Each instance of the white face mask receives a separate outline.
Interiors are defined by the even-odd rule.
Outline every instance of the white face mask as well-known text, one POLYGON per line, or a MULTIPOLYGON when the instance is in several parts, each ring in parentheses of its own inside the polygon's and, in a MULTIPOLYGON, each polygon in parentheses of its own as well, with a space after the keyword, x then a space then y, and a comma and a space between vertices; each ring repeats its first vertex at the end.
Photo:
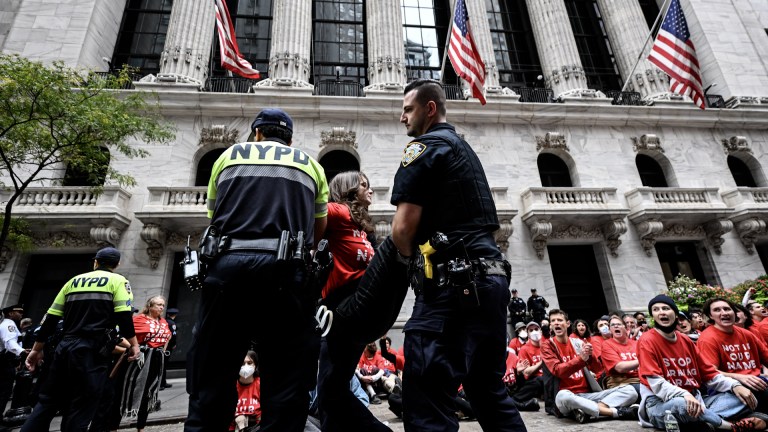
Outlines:
POLYGON ((518 337, 522 339, 526 339, 528 337, 528 333, 524 330, 518 332, 518 337))
POLYGON ((540 341, 541 337, 542 336, 541 331, 533 330, 535 331, 531 331, 529 335, 530 340, 536 342, 540 341))
POLYGON ((606 335, 608 335, 610 332, 609 327, 605 325, 599 328, 601 334, 606 335))
POLYGON ((241 377, 246 378, 247 378, 253 375, 255 371, 255 365, 242 365, 239 373, 241 377))

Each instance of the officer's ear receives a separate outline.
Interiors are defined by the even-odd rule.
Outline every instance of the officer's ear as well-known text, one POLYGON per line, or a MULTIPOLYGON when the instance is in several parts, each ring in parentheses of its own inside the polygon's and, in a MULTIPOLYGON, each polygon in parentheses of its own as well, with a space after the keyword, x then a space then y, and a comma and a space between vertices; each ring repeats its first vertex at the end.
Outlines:
POLYGON ((435 101, 428 101, 427 104, 427 113, 429 117, 432 117, 437 115, 437 106, 435 101))

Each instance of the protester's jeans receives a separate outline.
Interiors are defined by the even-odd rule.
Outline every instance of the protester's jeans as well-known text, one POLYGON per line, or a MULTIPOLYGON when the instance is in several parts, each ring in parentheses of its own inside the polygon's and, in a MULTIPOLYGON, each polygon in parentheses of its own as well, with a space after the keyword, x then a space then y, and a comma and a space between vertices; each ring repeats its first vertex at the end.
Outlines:
POLYGON ((629 406, 637 400, 637 394, 632 386, 626 385, 598 392, 586 393, 574 393, 568 390, 562 390, 558 392, 555 398, 555 403, 558 409, 563 415, 567 415, 572 411, 576 409, 580 409, 590 416, 595 417, 599 417, 598 401, 612 408, 629 406))
POLYGON ((704 396, 703 398, 706 408, 701 416, 697 418, 691 417, 687 412, 685 399, 682 397, 675 397, 665 402, 656 396, 649 396, 646 400, 646 410, 649 420, 656 428, 664 429, 664 421, 665 411, 670 410, 680 423, 689 423, 699 421, 703 421, 717 427, 722 423, 723 419, 729 419, 748 413, 748 407, 732 393, 719 393, 712 396, 704 396))

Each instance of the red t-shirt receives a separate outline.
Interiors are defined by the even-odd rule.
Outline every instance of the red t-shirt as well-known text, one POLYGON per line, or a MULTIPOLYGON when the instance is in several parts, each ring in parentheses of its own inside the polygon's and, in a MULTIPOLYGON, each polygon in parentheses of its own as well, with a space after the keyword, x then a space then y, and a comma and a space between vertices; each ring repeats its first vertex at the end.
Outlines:
POLYGON ((619 373, 614 370, 616 364, 620 362, 637 360, 637 343, 634 339, 628 338, 626 344, 621 344, 616 339, 612 338, 602 343, 602 354, 601 359, 604 367, 608 375, 613 376, 629 378, 637 378, 638 374, 637 370, 630 371, 625 373, 619 373))
POLYGON ((156 348, 164 346, 171 337, 172 333, 166 320, 160 316, 159 321, 142 314, 137 314, 133 316, 133 323, 137 340, 140 345, 146 345, 152 348, 156 348))
POLYGON ((679 387, 689 391, 698 390, 702 384, 708 382, 718 374, 714 366, 700 359, 696 352, 695 345, 688 337, 677 331, 677 342, 672 342, 666 339, 656 330, 652 330, 643 334, 637 345, 637 349, 639 364, 639 376, 642 384, 649 387, 646 376, 658 376, 679 387))
POLYGON ((516 370, 516 366, 518 362, 518 357, 512 350, 507 350, 506 353, 507 354, 506 361, 506 369, 502 381, 508 386, 512 386, 515 384, 517 371, 516 370))
MULTIPOLYGON (((401 353, 391 348, 387 351, 391 354, 395 356, 395 361, 394 368, 389 370, 393 372, 397 370, 404 370, 404 355, 401 353)), ((388 364, 392 365, 387 359, 383 359, 388 364)))
POLYGON ((583 374, 583 367, 588 366, 591 371, 599 370, 600 366, 594 355, 590 356, 588 362, 584 362, 582 358, 576 354, 575 350, 568 339, 565 344, 559 343, 555 337, 542 343, 541 352, 542 358, 547 367, 553 374, 559 378, 560 382, 559 390, 569 390, 575 393, 586 393, 591 391, 588 383, 583 374))
MULTIPOLYGON (((541 347, 526 343, 520 350, 518 357, 520 361, 524 360, 528 361, 530 366, 532 366, 541 361, 542 361, 541 352, 541 347)), ((543 376, 543 368, 540 368, 533 376, 543 376)))
POLYGON ((357 366, 360 370, 362 374, 366 376, 371 375, 375 375, 380 370, 390 370, 385 366, 385 362, 388 363, 394 367, 391 363, 387 361, 381 356, 379 352, 376 352, 372 358, 367 358, 367 352, 363 352, 357 366))
POLYGON ((334 259, 334 264, 322 293, 323 299, 335 289, 361 277, 376 252, 367 238, 367 234, 352 220, 350 210, 346 205, 337 203, 328 203, 328 219, 325 237, 329 242, 330 249, 334 259))
MULTIPOLYGON (((244 385, 237 381, 238 400, 235 413, 235 417, 242 415, 249 417, 254 417, 248 425, 252 425, 254 421, 258 422, 261 416, 260 395, 260 377, 255 377, 253 382, 248 385, 244 385)), ((230 426, 229 430, 235 430, 234 420, 230 426)))
POLYGON ((523 346, 527 344, 527 340, 526 342, 522 342, 518 337, 514 337, 510 342, 508 346, 510 348, 517 354, 521 348, 523 346))
POLYGON ((713 325, 706 328, 698 339, 697 350, 702 360, 707 363, 713 365, 722 372, 734 373, 758 376, 761 371, 761 364, 768 364, 768 350, 753 333, 747 330, 734 326, 731 334, 721 331, 713 325))

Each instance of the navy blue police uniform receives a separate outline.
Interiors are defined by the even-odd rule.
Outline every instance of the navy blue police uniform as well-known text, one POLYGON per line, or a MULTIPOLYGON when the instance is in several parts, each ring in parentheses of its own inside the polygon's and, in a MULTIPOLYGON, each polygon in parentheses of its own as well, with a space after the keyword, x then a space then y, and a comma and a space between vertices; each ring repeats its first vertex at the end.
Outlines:
POLYGON ((22 427, 22 432, 42 432, 50 430, 50 422, 60 409, 65 413, 62 422, 62 431, 85 431, 95 415, 102 392, 107 385, 109 366, 114 345, 110 345, 109 332, 119 325, 123 336, 129 339, 135 336, 131 313, 133 294, 126 278, 110 270, 120 261, 120 254, 115 248, 108 247, 100 250, 94 258, 100 265, 95 271, 75 276, 61 289, 42 321, 31 356, 41 344, 45 344, 56 330, 59 320, 63 319, 62 337, 56 348, 48 373, 48 377, 40 391, 38 402, 30 416, 22 427), (112 264, 109 268, 101 266, 106 263, 112 264))
MULTIPOLYGON (((309 407, 309 391, 315 387, 320 336, 315 330, 314 303, 303 297, 302 286, 307 276, 301 267, 287 268, 277 261, 277 249, 282 231, 289 231, 294 237, 302 230, 306 236, 305 247, 312 248, 315 220, 327 217, 328 187, 322 167, 306 153, 275 137, 267 137, 264 141, 235 144, 226 150, 214 164, 208 188, 208 217, 226 241, 219 242, 220 252, 209 264, 202 291, 194 341, 188 354, 187 387, 189 394, 189 409, 184 431, 189 432, 217 432, 227 430, 233 418, 237 399, 236 380, 245 354, 253 340, 257 346, 261 383, 261 431, 303 431, 309 407)), ((251 129, 269 126, 281 126, 292 132, 292 120, 280 109, 265 109, 256 118, 251 129)))
POLYGON ((459 429, 453 402, 462 383, 483 430, 506 431, 526 431, 523 422, 501 379, 505 368, 505 354, 507 306, 510 300, 509 283, 509 268, 495 242, 493 232, 499 228, 494 202, 481 163, 469 144, 457 135, 453 126, 447 123, 438 123, 407 145, 401 165, 396 173, 391 200, 391 204, 408 203, 421 206, 422 212, 414 243, 425 244, 437 231, 447 235, 449 246, 433 254, 431 260, 436 273, 434 279, 454 258, 467 257, 472 263, 471 283, 461 286, 453 282, 439 287, 435 280, 426 280, 417 294, 411 317, 405 325, 405 364, 403 382, 404 423, 406 431, 455 431, 459 429))
POLYGON ((518 297, 512 297, 508 306, 508 308, 510 315, 510 322, 513 326, 519 322, 526 323, 526 304, 524 300, 518 297))

